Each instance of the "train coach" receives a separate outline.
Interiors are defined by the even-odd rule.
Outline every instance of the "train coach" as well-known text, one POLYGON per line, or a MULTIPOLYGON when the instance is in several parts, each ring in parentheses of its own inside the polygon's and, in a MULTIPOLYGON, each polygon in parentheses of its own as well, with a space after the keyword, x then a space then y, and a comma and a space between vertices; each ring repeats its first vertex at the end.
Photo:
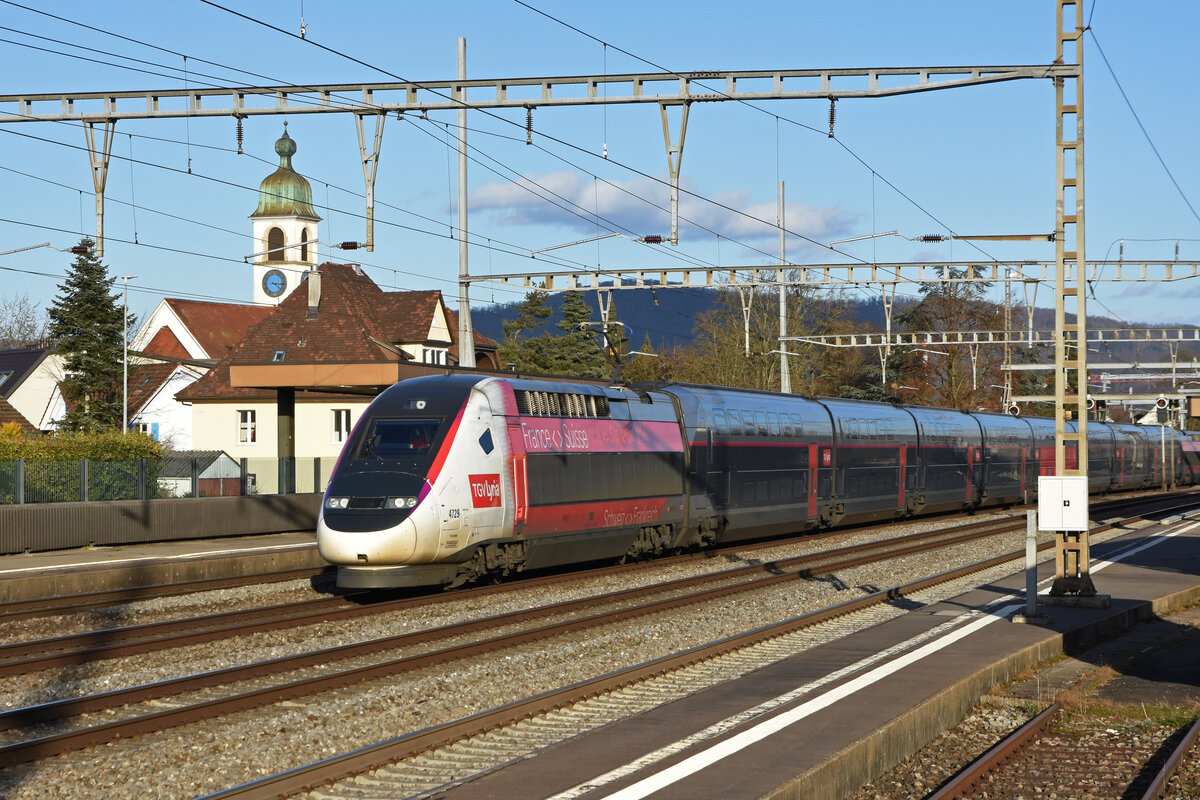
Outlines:
MULTIPOLYGON (((435 585, 453 587, 475 579, 554 565, 644 556, 834 525, 1029 501, 1036 490, 1037 476, 1054 473, 1054 424, 1051 420, 673 383, 649 389, 458 374, 417 378, 390 386, 369 405, 345 445, 323 499, 317 531, 321 556, 337 566, 339 586, 366 588, 435 585)), ((1142 426, 1090 423, 1088 430, 1090 488, 1095 492, 1145 487, 1172 475, 1179 483, 1200 479, 1199 455, 1180 434, 1142 426)), ((1073 446, 1067 452, 1068 468, 1076 459, 1073 446)))

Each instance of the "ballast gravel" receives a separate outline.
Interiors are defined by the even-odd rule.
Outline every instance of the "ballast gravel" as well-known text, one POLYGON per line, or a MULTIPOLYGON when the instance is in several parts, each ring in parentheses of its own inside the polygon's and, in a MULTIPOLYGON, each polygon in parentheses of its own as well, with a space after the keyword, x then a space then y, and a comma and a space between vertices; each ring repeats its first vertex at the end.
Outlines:
MULTIPOLYGON (((23 765, 0 774, 0 796, 16 800, 32 798, 191 798, 486 709, 837 603, 860 595, 1023 547, 1023 533, 982 538, 969 543, 740 594, 735 602, 717 601, 639 618, 620 625, 509 649, 491 658, 457 661, 392 679, 383 679, 23 765)), ((803 538, 761 551, 646 569, 633 576, 603 578, 525 592, 515 583, 511 593, 472 598, 469 594, 419 609, 322 624, 89 664, 48 674, 0 678, 0 708, 19 708, 57 698, 82 695, 425 628, 647 584, 854 543, 857 535, 851 530, 843 541, 806 544, 803 538)), ((253 607, 289 597, 311 597, 314 590, 306 581, 221 592, 222 598, 196 598, 192 607, 180 598, 129 605, 128 617, 138 622, 196 607, 253 607)), ((2 627, 0 636, 36 639, 39 624, 60 624, 33 620, 2 627)), ((891 536, 950 523, 922 521, 893 526, 891 536)))

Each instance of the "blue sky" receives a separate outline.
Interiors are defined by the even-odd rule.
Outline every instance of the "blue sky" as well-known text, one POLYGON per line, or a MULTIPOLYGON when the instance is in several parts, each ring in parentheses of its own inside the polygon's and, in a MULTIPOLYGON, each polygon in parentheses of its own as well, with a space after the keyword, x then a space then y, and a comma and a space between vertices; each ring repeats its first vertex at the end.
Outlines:
MULTIPOLYGON (((0 94, 182 88, 186 85, 301 84, 454 78, 457 37, 467 37, 468 78, 488 78, 642 72, 789 68, 1047 64, 1054 59, 1052 0, 995 3, 930 1, 821 3, 584 3, 530 0, 529 5, 588 34, 583 35, 513 0, 449 3, 300 0, 221 4, 295 34, 304 15, 309 41, 300 41, 196 0, 152 4, 45 0, 36 9, 128 38, 132 43, 0 1, 0 94), (144 60, 137 72, 112 66, 116 54, 144 60), (317 48, 313 42, 352 56, 377 70, 317 48)), ((1050 232, 1054 219, 1054 94, 1049 81, 1019 81, 991 86, 837 103, 836 141, 827 138, 828 103, 808 101, 694 104, 682 161, 684 223, 679 248, 653 248, 614 238, 553 252, 577 268, 670 267, 685 259, 721 267, 768 264, 777 250, 777 232, 745 215, 774 220, 777 182, 787 183, 788 229, 821 243, 878 232, 986 234, 1050 232)), ((1200 260, 1200 222, 1157 159, 1097 50, 1097 42, 1182 193, 1200 209, 1200 168, 1195 145, 1200 105, 1193 81, 1200 6, 1193 2, 1124 3, 1086 0, 1086 253, 1089 259, 1116 258, 1121 238, 1126 259, 1171 259, 1200 260)), ((285 117, 247 119, 243 154, 238 156, 232 119, 146 120, 118 124, 106 195, 106 263, 113 275, 132 274, 130 308, 144 317, 164 294, 248 302, 251 296, 250 223, 258 184, 277 164, 273 149, 285 117)), ((470 114, 471 273, 529 272, 546 264, 528 252, 605 233, 608 226, 549 204, 528 188, 543 187, 631 232, 666 233, 667 159, 656 105, 540 109, 534 116, 535 148, 525 145, 523 113, 470 114)), ((386 122, 376 188, 376 250, 329 254, 332 260, 358 259, 382 286, 457 293, 458 244, 447 235, 455 223, 456 163, 445 127, 456 118, 449 112, 419 120, 386 122)), ((82 131, 56 122, 0 125, 0 252, 46 241, 64 249, 94 230, 94 206, 82 131)), ((300 147, 293 163, 310 181, 322 216, 321 241, 364 240, 363 179, 351 115, 292 115, 287 128, 300 147)), ((1200 278, 1173 284, 1097 284, 1089 312, 1136 322, 1197 324, 1200 278)), ((923 244, 888 236, 844 245, 843 252, 864 260, 1053 260, 1049 243, 923 244)), ((44 248, 0 257, 0 299, 25 294, 42 306, 51 302, 60 280, 13 270, 63 275, 73 257, 44 248)), ((794 263, 849 260, 791 237, 788 256, 794 263)), ((478 285, 471 292, 476 303, 519 299, 515 290, 478 285)), ((1037 295, 1040 306, 1053 304, 1049 286, 1037 295)))

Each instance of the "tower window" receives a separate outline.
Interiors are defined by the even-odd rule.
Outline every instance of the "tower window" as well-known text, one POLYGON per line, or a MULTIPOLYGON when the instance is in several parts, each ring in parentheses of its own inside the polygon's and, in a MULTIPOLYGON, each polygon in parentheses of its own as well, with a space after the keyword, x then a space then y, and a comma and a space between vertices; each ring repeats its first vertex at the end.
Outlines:
POLYGON ((309 238, 307 228, 304 228, 301 233, 300 261, 305 262, 309 262, 309 249, 308 244, 309 238))
POLYGON ((268 231, 267 238, 267 261, 280 261, 285 260, 285 253, 281 250, 285 245, 285 238, 283 230, 278 227, 273 227, 268 231))

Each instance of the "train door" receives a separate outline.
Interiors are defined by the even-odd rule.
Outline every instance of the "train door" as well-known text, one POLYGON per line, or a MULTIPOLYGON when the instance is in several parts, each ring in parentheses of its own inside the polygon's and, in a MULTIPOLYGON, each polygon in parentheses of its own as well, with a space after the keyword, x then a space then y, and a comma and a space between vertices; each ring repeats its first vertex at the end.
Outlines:
POLYGON ((807 479, 808 491, 807 514, 810 520, 815 519, 817 515, 818 485, 817 464, 818 466, 818 445, 814 444, 808 444, 808 470, 807 479))
POLYGON ((527 460, 524 445, 523 431, 519 422, 508 422, 509 441, 511 450, 513 500, 513 531, 517 536, 522 533, 527 516, 528 508, 528 483, 527 460))

